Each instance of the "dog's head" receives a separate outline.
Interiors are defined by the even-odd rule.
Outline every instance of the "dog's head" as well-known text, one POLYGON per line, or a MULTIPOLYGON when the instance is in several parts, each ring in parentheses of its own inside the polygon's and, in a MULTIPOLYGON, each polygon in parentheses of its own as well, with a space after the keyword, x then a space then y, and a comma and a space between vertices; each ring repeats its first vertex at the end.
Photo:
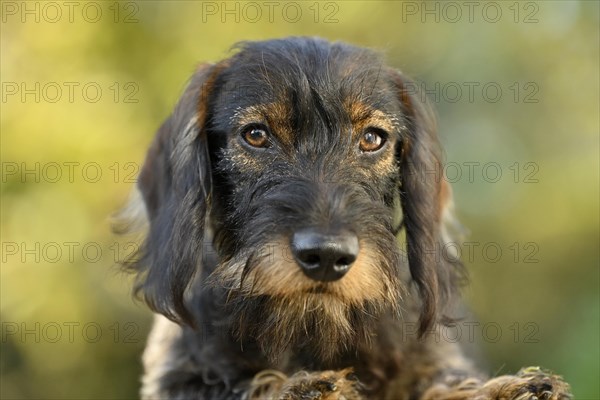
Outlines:
POLYGON ((450 201, 449 189, 441 178, 441 153, 432 112, 418 97, 402 74, 383 65, 377 53, 347 45, 306 38, 244 43, 233 57, 213 65, 201 65, 174 111, 159 130, 138 180, 150 224, 141 259, 137 263, 139 291, 154 310, 176 320, 189 322, 193 319, 183 297, 195 273, 203 268, 203 254, 213 246, 219 261, 204 284, 227 290, 230 311, 239 335, 250 335, 274 354, 293 343, 311 344, 324 359, 356 340, 369 340, 375 319, 384 314, 397 314, 402 305, 401 292, 405 292, 400 277, 404 262, 396 236, 401 225, 405 228, 408 265, 422 301, 420 327, 423 332, 436 320, 437 306, 454 285, 454 271, 439 254, 443 228, 443 215, 450 201))

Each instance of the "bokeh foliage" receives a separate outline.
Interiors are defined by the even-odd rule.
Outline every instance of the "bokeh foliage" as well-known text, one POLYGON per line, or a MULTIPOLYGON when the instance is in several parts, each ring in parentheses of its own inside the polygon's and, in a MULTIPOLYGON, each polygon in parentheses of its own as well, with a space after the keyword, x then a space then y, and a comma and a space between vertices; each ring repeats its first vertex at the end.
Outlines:
POLYGON ((460 166, 461 177, 452 176, 458 215, 470 233, 465 241, 475 242, 473 256, 463 257, 471 273, 471 286, 465 292, 467 302, 482 324, 491 323, 503 329, 500 337, 475 329, 474 343, 486 354, 488 371, 493 374, 513 372, 523 365, 540 365, 564 375, 572 383, 577 399, 599 399, 599 175, 599 7, 596 1, 497 2, 503 15, 497 23, 481 13, 486 3, 478 3, 471 18, 464 3, 450 2, 462 10, 460 17, 443 2, 296 2, 303 15, 297 20, 292 8, 283 13, 285 2, 258 3, 262 17, 240 2, 152 1, 133 3, 96 2, 103 13, 96 23, 94 10, 77 1, 70 21, 67 7, 60 1, 61 18, 44 2, 2 2, 1 53, 2 264, 1 268, 2 368, 1 397, 7 399, 116 399, 137 397, 140 357, 151 318, 150 312, 130 299, 130 282, 114 268, 115 255, 130 251, 110 235, 108 216, 125 202, 133 184, 132 174, 140 163, 155 130, 169 113, 197 62, 221 60, 234 42, 295 35, 315 35, 381 49, 390 62, 426 86, 438 112, 440 131, 449 163, 460 166), (503 95, 496 101, 493 88, 501 87, 503 95), (96 102, 94 91, 99 86, 103 92, 96 102), (54 83, 63 89, 57 100, 54 83), (497 258, 493 251, 499 247, 503 254, 497 258), (468 84, 475 88, 471 99, 468 84), (426 6, 434 13, 421 13, 426 6), (498 165, 502 175, 496 182, 498 165))

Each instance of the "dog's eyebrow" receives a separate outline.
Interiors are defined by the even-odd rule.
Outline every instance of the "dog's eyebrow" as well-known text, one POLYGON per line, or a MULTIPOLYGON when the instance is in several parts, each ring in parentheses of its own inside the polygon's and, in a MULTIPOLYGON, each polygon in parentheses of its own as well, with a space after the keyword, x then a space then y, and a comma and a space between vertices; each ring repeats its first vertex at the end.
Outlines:
POLYGON ((260 106, 250 106, 245 108, 239 107, 237 108, 231 118, 231 122, 236 125, 244 125, 259 122, 266 122, 266 119, 264 113, 260 106))
POLYGON ((398 129, 399 121, 397 117, 388 114, 378 109, 376 109, 364 103, 354 101, 356 102, 346 102, 345 106, 349 115, 351 123, 355 126, 364 127, 371 125, 381 128, 387 131, 392 131, 398 129))
POLYGON ((262 123, 266 124, 272 129, 272 133, 285 142, 289 142, 293 141, 290 124, 290 110, 284 103, 278 102, 272 102, 236 109, 232 117, 232 123, 236 126, 241 126, 256 123, 262 123))
POLYGON ((383 119, 387 117, 383 112, 368 105, 362 102, 355 101, 345 102, 345 107, 350 117, 352 123, 360 123, 368 119, 383 119))

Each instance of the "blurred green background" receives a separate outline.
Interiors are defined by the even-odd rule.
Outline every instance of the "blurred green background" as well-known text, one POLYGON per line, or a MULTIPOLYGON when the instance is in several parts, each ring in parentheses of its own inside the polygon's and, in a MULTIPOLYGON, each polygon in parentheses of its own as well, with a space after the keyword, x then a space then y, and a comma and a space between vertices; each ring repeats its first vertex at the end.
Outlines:
POLYGON ((140 357, 152 316, 148 310, 130 299, 130 281, 118 272, 114 261, 132 250, 127 243, 119 243, 110 233, 108 216, 125 202, 153 133, 172 108, 197 63, 225 58, 231 45, 240 40, 255 40, 293 35, 315 35, 384 50, 390 64, 402 69, 426 89, 438 112, 441 136, 447 151, 447 176, 453 183, 458 215, 470 233, 462 253, 473 280, 464 295, 481 324, 473 327, 472 341, 483 350, 490 374, 510 373, 525 365, 541 365, 567 377, 578 399, 599 399, 599 55, 599 3, 595 1, 485 2, 213 2, 176 1, 119 2, 3 2, 1 31, 1 148, 2 170, 1 225, 2 254, 1 279, 1 398, 6 399, 120 399, 137 397, 140 357))

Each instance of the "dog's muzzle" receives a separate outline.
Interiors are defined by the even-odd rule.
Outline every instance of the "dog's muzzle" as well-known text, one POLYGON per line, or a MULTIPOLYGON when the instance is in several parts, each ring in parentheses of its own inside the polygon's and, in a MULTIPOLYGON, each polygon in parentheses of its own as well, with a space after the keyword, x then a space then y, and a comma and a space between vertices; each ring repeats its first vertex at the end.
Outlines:
POLYGON ((332 231, 324 231, 314 228, 307 228, 295 232, 292 237, 291 242, 292 253, 296 261, 300 266, 305 274, 312 279, 319 281, 328 282, 338 280, 344 276, 356 259, 359 253, 359 241, 357 235, 347 230, 332 231))

